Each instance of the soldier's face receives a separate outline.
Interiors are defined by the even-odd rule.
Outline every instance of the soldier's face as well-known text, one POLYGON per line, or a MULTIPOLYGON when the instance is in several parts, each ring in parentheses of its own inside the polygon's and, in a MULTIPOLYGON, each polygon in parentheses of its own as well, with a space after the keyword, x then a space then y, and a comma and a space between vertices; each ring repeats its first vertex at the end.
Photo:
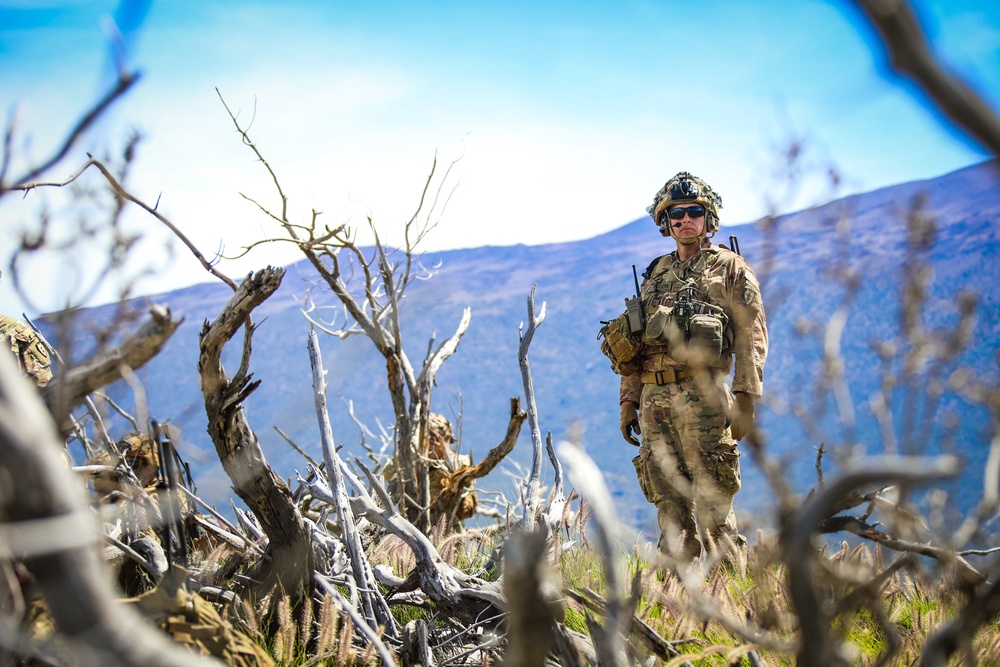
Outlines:
POLYGON ((697 242, 705 234, 706 214, 704 207, 690 202, 669 207, 668 211, 684 211, 683 217, 679 219, 667 218, 669 234, 682 244, 687 245, 697 242), (693 217, 689 209, 700 210, 700 214, 693 217))

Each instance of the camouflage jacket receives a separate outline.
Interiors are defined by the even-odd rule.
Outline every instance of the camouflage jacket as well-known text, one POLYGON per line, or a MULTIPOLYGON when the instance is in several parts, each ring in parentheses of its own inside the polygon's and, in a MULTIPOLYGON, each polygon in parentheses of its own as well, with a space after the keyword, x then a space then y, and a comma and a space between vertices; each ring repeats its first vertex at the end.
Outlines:
POLYGON ((19 367, 25 375, 31 376, 39 388, 44 387, 53 378, 50 356, 45 345, 31 328, 25 322, 0 314, 0 339, 8 346, 15 357, 19 367))
MULTIPOLYGON (((768 349, 768 339, 765 316, 758 282, 749 264, 739 255, 723 247, 710 245, 707 240, 698 253, 687 261, 680 262, 676 252, 657 258, 643 275, 641 294, 644 311, 648 315, 656 305, 672 306, 680 288, 686 284, 693 285, 710 304, 720 307, 728 318, 727 344, 721 359, 711 366, 718 372, 728 375, 735 359, 735 373, 731 390, 760 398, 763 390, 763 371, 768 349)), ((647 346, 640 352, 642 371, 685 370, 686 366, 673 359, 666 346, 647 346)), ((620 402, 632 401, 638 404, 642 386, 640 372, 621 375, 620 402)))

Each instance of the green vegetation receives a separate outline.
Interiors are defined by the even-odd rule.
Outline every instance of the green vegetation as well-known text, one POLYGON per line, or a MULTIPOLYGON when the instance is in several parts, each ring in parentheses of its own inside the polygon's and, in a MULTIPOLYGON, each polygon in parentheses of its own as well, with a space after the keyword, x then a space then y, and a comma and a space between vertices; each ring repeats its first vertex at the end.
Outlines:
MULTIPOLYGON (((748 548, 748 567, 744 574, 729 566, 715 567, 693 591, 678 575, 641 556, 630 554, 627 559, 627 572, 640 575, 640 597, 636 604, 636 616, 668 642, 677 642, 676 650, 696 665, 728 665, 742 654, 742 664, 750 664, 745 655, 755 646, 714 619, 728 619, 739 626, 743 620, 765 631, 773 641, 786 643, 787 651, 764 646, 756 647, 767 664, 793 664, 797 625, 789 596, 784 568, 776 559, 776 543, 765 543, 748 548), (714 620, 708 620, 696 604, 703 602, 714 620)), ((929 637, 961 608, 961 593, 952 580, 945 577, 935 581, 916 579, 914 574, 898 571, 884 582, 875 601, 856 594, 884 566, 870 548, 864 545, 849 552, 841 551, 828 559, 854 571, 857 585, 834 592, 843 608, 833 622, 833 631, 840 632, 855 665, 873 665, 891 651, 890 664, 908 664, 919 656, 929 637), (843 605, 854 594, 864 601, 856 605, 843 605)), ((606 584, 600 559, 592 550, 582 546, 562 553, 558 567, 565 590, 605 592, 606 584)), ((982 664, 990 664, 988 656, 1000 656, 1000 619, 995 619, 978 633, 974 649, 982 664)), ((587 631, 581 606, 570 605, 563 623, 577 632, 587 631)))
MULTIPOLYGON (((767 665, 794 665, 798 626, 788 592, 786 567, 777 559, 777 542, 768 541, 748 547, 746 572, 730 566, 717 566, 694 585, 657 561, 656 553, 618 552, 627 580, 638 577, 639 598, 635 602, 635 616, 672 647, 676 656, 663 665, 751 665, 748 654, 755 649, 767 665), (734 630, 743 627, 757 628, 765 639, 756 643, 734 630)), ((906 664, 918 660, 929 637, 962 608, 963 592, 947 576, 933 580, 899 568, 882 582, 875 596, 859 593, 884 567, 883 554, 863 545, 821 557, 825 566, 851 572, 854 585, 844 585, 845 577, 831 581, 829 602, 838 609, 831 625, 855 665, 906 664)), ((327 599, 311 611, 311 623, 291 613, 286 599, 277 605, 275 629, 269 640, 262 642, 280 665, 353 665, 378 663, 378 655, 362 655, 351 641, 355 634, 352 623, 327 599)), ((586 540, 556 540, 551 554, 564 591, 608 596, 603 562, 586 540)), ((505 536, 498 530, 471 530, 435 540, 451 564, 469 571, 498 573, 496 553, 505 536)), ((413 568, 412 555, 403 544, 390 537, 373 550, 373 563, 390 565, 397 576, 406 576, 413 568)), ((982 665, 998 665, 990 656, 1000 656, 1000 619, 993 619, 977 635, 972 649, 982 665)), ((585 607, 567 595, 562 624, 571 631, 589 636, 585 607)), ((435 613, 423 607, 400 605, 391 608, 401 627, 417 618, 435 626, 435 613)), ((637 656, 646 655, 636 632, 629 638, 637 656)), ((602 614, 590 610, 590 614, 603 623, 602 614)), ((262 624, 250 622, 251 635, 262 624)))

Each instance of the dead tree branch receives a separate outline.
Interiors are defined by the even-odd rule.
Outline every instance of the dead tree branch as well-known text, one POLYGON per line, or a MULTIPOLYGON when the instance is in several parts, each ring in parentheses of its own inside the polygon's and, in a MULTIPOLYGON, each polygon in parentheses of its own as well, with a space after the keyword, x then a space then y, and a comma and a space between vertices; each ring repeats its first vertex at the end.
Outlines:
POLYGON ((855 0, 877 32, 886 50, 892 69, 916 83, 941 111, 954 123, 995 156, 1000 154, 1000 119, 983 98, 955 74, 946 70, 932 51, 922 27, 910 3, 905 0, 855 0))
POLYGON ((619 521, 616 515, 610 493, 596 464, 579 446, 571 442, 562 442, 558 447, 559 456, 566 462, 567 474, 577 492, 588 502, 593 512, 596 541, 596 550, 603 566, 607 584, 606 617, 603 626, 593 623, 591 630, 600 665, 609 667, 624 666, 624 647, 632 612, 627 609, 621 582, 620 564, 616 552, 619 537, 617 528, 619 521))
POLYGON ((272 560, 266 568, 265 587, 276 583, 288 592, 300 591, 311 585, 312 574, 310 533, 284 481, 275 474, 267 462, 256 435, 250 427, 242 406, 243 400, 260 385, 246 372, 252 331, 245 331, 243 364, 233 380, 228 377, 221 360, 222 349, 241 327, 248 326, 250 313, 280 287, 284 270, 270 267, 247 276, 213 323, 206 322, 200 337, 201 352, 198 365, 208 421, 208 429, 223 467, 233 484, 234 490, 254 513, 269 539, 267 551, 272 560))
POLYGON ((12 186, 5 186, 3 180, 9 160, 9 142, 5 142, 5 152, 3 162, 3 167, 0 171, 0 197, 7 190, 20 190, 53 167, 64 157, 83 134, 116 100, 123 96, 141 78, 138 73, 121 72, 113 87, 89 110, 85 113, 67 135, 60 146, 48 160, 13 181, 12 186))
POLYGON ((443 613, 467 625, 480 625, 487 619, 498 618, 506 606, 503 596, 497 585, 459 571, 445 562, 427 537, 396 510, 387 493, 379 481, 359 460, 355 459, 355 464, 363 471, 382 505, 381 510, 364 486, 345 466, 343 470, 346 478, 350 480, 359 494, 350 498, 354 509, 401 539, 412 549, 416 560, 416 569, 412 574, 420 588, 443 613))
POLYGON ((553 488, 550 497, 549 506, 545 513, 545 522, 550 534, 555 535, 558 531, 560 526, 564 521, 569 500, 564 493, 563 473, 561 464, 555 452, 551 430, 546 435, 546 451, 554 470, 553 488))
POLYGON ((85 401, 89 394, 123 377, 123 369, 137 370, 157 354, 184 320, 173 320, 169 309, 163 306, 150 305, 150 318, 138 331, 119 346, 99 354, 87 361, 66 369, 55 377, 44 390, 44 398, 61 425, 65 423, 73 409, 85 401))
MULTIPOLYGON (((316 332, 311 329, 308 336, 308 347, 313 376, 314 401, 320 428, 321 441, 326 467, 326 473, 333 496, 341 532, 353 569, 355 581, 360 590, 364 617, 371 627, 383 626, 388 636, 395 639, 399 637, 398 629, 383 597, 379 594, 374 573, 363 548, 349 500, 341 468, 341 460, 336 450, 326 402, 326 375, 316 332)), ((318 469, 314 469, 317 475, 321 473, 318 469)))
POLYGON ((392 654, 374 629, 357 612, 336 588, 320 575, 316 574, 315 580, 326 594, 330 595, 350 618, 357 628, 358 627, 375 648, 382 660, 385 667, 395 667, 395 662, 392 654))
POLYGON ((820 532, 836 532, 845 531, 900 552, 916 554, 933 558, 945 564, 954 566, 960 577, 965 582, 974 584, 986 582, 986 577, 978 571, 963 557, 951 549, 930 544, 903 540, 887 533, 854 516, 835 516, 820 522, 820 532))
POLYGON ((73 174, 63 181, 55 182, 26 182, 15 185, 10 189, 25 191, 45 187, 63 187, 75 181, 92 166, 98 169, 111 187, 117 197, 130 202, 141 208, 165 226, 184 244, 200 263, 205 270, 226 284, 235 291, 237 287, 235 281, 218 271, 214 266, 173 222, 157 210, 157 206, 151 206, 125 189, 107 166, 102 162, 94 158, 90 158, 73 174))
POLYGON ((7 355, 0 355, 0 470, 5 480, 0 509, 4 546, 21 559, 35 577, 60 632, 70 642, 81 665, 175 666, 216 664, 197 657, 175 645, 118 602, 101 563, 98 539, 100 533, 88 509, 82 486, 60 458, 61 443, 49 414, 7 355))
POLYGON ((532 466, 526 490, 522 523, 522 529, 529 532, 534 530, 539 506, 541 501, 540 494, 542 459, 542 440, 528 356, 528 350, 536 329, 545 318, 545 302, 543 302, 539 314, 535 315, 534 297, 536 285, 533 285, 529 293, 527 304, 528 324, 527 329, 520 332, 520 339, 518 357, 525 394, 529 428, 533 447, 532 466))
POLYGON ((450 474, 442 484, 442 490, 434 500, 435 506, 440 510, 439 514, 443 514, 457 503, 464 489, 471 487, 475 480, 487 475, 511 452, 516 444, 522 426, 527 417, 526 413, 520 409, 520 399, 514 396, 510 401, 510 415, 507 430, 501 442, 490 450, 484 458, 477 464, 463 467, 450 474))
POLYGON ((565 616, 565 607, 561 597, 560 586, 549 559, 547 541, 544 532, 523 533, 518 531, 504 542, 503 569, 503 589, 510 608, 508 620, 507 643, 502 664, 514 667, 544 666, 547 654, 554 648, 556 625, 565 616))
POLYGON ((816 550, 811 542, 818 526, 840 502, 840 498, 860 486, 892 482, 912 484, 942 479, 955 474, 958 469, 957 461, 949 456, 934 460, 901 458, 847 472, 816 494, 788 519, 782 533, 784 559, 788 568, 788 581, 791 600, 799 618, 801 634, 797 661, 803 665, 835 665, 846 664, 845 660, 832 642, 828 618, 819 599, 813 576, 813 566, 816 550))

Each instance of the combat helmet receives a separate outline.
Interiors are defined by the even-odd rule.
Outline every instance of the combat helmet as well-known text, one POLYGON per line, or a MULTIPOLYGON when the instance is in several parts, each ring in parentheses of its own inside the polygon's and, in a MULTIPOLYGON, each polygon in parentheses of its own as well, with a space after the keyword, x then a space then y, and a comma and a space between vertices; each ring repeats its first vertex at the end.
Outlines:
POLYGON ((703 180, 683 170, 667 181, 654 197, 653 204, 646 209, 657 225, 661 225, 660 217, 665 215, 668 208, 674 204, 683 203, 698 203, 705 207, 707 216, 706 233, 710 235, 716 233, 720 226, 719 211, 722 207, 722 200, 720 195, 716 192, 703 180))

